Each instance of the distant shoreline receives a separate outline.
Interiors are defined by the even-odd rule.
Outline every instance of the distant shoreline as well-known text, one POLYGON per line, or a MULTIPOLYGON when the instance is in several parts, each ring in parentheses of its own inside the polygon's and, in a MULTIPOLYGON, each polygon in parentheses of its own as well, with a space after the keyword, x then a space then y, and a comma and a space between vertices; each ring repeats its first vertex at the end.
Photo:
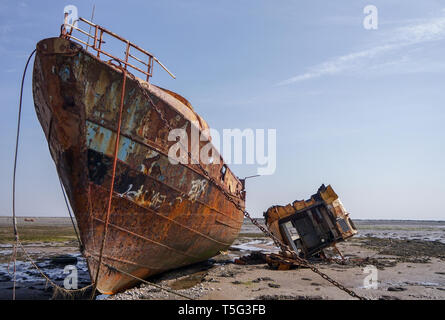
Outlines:
MULTIPOLYGON (((352 217, 353 221, 362 222, 380 222, 378 221, 385 222, 426 222, 441 223, 445 223, 445 220, 426 220, 420 219, 416 220, 412 219, 361 219, 353 218, 352 217)), ((17 216, 18 219, 23 218, 54 219, 70 219, 70 217, 68 216, 17 216)), ((7 218, 12 218, 12 216, 8 215, 0 215, 0 219, 7 218)), ((260 217, 262 218, 256 218, 254 219, 260 220, 264 220, 264 218, 260 217)), ((244 220, 248 220, 246 217, 244 220)))

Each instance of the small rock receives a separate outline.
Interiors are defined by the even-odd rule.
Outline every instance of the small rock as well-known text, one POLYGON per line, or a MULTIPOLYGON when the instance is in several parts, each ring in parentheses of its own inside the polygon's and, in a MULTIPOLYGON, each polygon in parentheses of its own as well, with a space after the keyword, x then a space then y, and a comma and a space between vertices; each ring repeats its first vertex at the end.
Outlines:
POLYGON ((268 286, 272 288, 279 288, 282 287, 278 284, 272 283, 268 283, 268 286))
POLYGON ((269 277, 262 277, 261 280, 264 281, 275 281, 271 278, 269 277))
POLYGON ((408 289, 401 287, 388 287, 387 291, 399 292, 400 291, 405 291, 408 289))
POLYGON ((309 285, 314 286, 321 286, 321 284, 313 282, 309 285))

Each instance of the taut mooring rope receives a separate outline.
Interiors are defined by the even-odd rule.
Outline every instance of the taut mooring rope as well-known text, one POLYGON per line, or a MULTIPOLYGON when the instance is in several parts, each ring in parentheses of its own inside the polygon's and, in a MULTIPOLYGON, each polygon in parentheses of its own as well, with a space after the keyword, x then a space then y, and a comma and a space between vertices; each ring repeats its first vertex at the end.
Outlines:
MULTIPOLYGON (((12 258, 14 267, 13 270, 13 300, 17 299, 16 298, 16 270, 17 250, 20 246, 26 257, 32 265, 40 274, 44 279, 54 287, 55 291, 62 292, 68 295, 70 295, 75 292, 84 291, 92 286, 89 285, 80 289, 72 290, 68 290, 59 286, 54 282, 40 269, 27 252, 23 245, 19 239, 19 235, 17 227, 15 200, 16 181, 16 177, 18 153, 18 149, 20 138, 21 119, 23 96, 23 92, 24 82, 28 66, 30 61, 32 57, 35 53, 37 49, 34 49, 28 58, 22 77, 20 95, 18 115, 17 128, 14 162, 13 177, 12 204, 13 226, 15 242, 14 241, 12 258)), ((71 215, 70 211, 69 211, 71 219, 72 219, 71 215)), ((62 187, 62 192, 64 193, 64 191, 62 187)), ((64 194, 65 200, 66 200, 65 194, 64 194)), ((72 220, 73 224, 74 226, 74 221, 72 220)), ((75 230, 77 235, 76 228, 75 230)), ((8 268, 9 270, 9 263, 8 268)))
MULTIPOLYGON (((79 248, 82 253, 83 249, 83 245, 80 238, 79 233, 77 229, 71 212, 67 198, 66 193, 61 180, 60 175, 59 177, 59 181, 62 192, 67 209, 68 212, 70 217, 71 223, 72 221, 73 228, 76 234, 77 239, 79 244, 79 248)), ((49 145, 49 142, 48 143, 49 145)))
POLYGON ((14 269, 13 282, 13 300, 15 300, 16 282, 16 250, 19 243, 19 236, 18 234, 16 217, 15 202, 16 177, 18 150, 20 134, 21 116, 22 105, 23 97, 23 90, 26 73, 29 63, 32 57, 35 53, 37 49, 34 49, 29 56, 25 66, 24 71, 22 76, 21 85, 18 114, 17 127, 16 139, 15 150, 14 162, 13 177, 12 204, 13 224, 14 236, 15 240, 13 252, 14 269))

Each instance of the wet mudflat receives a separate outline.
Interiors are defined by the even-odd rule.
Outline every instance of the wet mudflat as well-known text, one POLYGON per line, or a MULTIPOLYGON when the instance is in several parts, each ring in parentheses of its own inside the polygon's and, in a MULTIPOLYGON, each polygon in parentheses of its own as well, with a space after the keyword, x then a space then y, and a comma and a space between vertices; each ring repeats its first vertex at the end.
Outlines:
MULTIPOLYGON (((43 272, 53 281, 59 285, 63 286, 64 280, 69 273, 64 273, 66 266, 76 266, 78 281, 78 287, 82 287, 91 283, 85 259, 80 254, 76 236, 70 218, 25 218, 18 218, 18 227, 20 239, 30 257, 43 272)), ((51 299, 54 295, 53 289, 41 275, 32 265, 21 249, 17 249, 16 280, 16 299, 51 299)), ((12 219, 8 217, 0 217, 0 299, 11 299, 13 286, 13 264, 11 260, 13 248, 13 238, 12 219)))
MULTIPOLYGON (((414 247, 422 250, 427 243, 416 241, 417 247, 408 240, 400 240, 395 248, 391 249, 386 242, 380 242, 381 247, 367 245, 372 238, 359 238, 338 245, 339 249, 345 254, 346 260, 345 264, 322 262, 314 262, 319 269, 361 295, 371 299, 397 300, 412 299, 445 299, 445 260, 443 256, 445 246, 438 246, 442 251, 433 250, 425 255, 420 251, 414 251, 414 247), (364 272, 364 268, 370 265, 376 266, 377 272, 377 289, 366 289, 364 280, 370 274, 364 272), (391 250, 393 254, 380 253, 380 249, 391 250), (403 243, 408 244, 410 255, 403 247, 403 243)), ((284 299, 288 300, 353 299, 308 269, 297 269, 286 271, 271 270, 267 264, 242 265, 234 264, 232 258, 247 254, 252 251, 236 248, 216 257, 209 262, 178 270, 152 279, 156 283, 168 287, 177 289, 182 293, 197 299, 284 299), (188 284, 181 288, 178 283, 188 284)), ((144 284, 108 298, 113 299, 182 299, 172 294, 144 284)), ((237 240, 246 247, 250 240, 242 238, 237 240)), ((259 251, 264 249, 263 243, 259 251)))
MULTIPOLYGON (((445 299, 445 222, 365 221, 357 221, 360 236, 338 245, 346 258, 345 264, 330 263, 321 261, 315 262, 319 269, 359 294, 372 299, 445 299), (364 268, 371 265, 377 268, 377 288, 365 289, 365 278, 370 274, 364 272, 364 268)), ((205 262, 168 272, 151 278, 150 281, 169 288, 196 299, 287 299, 296 300, 319 299, 353 299, 308 269, 298 269, 286 271, 271 270, 265 263, 258 262, 250 265, 240 265, 233 263, 235 259, 256 252, 277 252, 270 240, 264 237, 250 223, 245 223, 239 237, 229 250, 205 262)), ((61 285, 67 275, 63 272, 67 265, 75 265, 78 273, 78 286, 83 287, 90 283, 87 267, 85 261, 79 252, 70 220, 62 218, 38 218, 31 222, 18 221, 22 237, 27 250, 40 267, 52 280, 61 285)), ((19 254, 17 268, 17 290, 16 294, 18 299, 49 299, 53 297, 53 290, 31 265, 27 262, 24 256, 19 254)), ((0 299, 11 299, 12 295, 11 275, 8 271, 8 261, 12 251, 10 221, 6 218, 0 218, 0 299)), ((134 288, 112 296, 98 296, 101 299, 184 299, 173 294, 145 284, 142 284, 134 288)))

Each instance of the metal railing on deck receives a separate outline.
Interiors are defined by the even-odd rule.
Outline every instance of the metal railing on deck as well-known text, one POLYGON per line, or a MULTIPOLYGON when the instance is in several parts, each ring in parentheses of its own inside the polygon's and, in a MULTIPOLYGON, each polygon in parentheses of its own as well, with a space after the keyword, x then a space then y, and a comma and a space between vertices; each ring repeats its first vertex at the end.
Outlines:
POLYGON ((61 28, 61 37, 68 39, 74 40, 86 46, 86 50, 90 48, 97 52, 97 56, 99 59, 101 54, 106 56, 122 64, 125 69, 129 67, 134 69, 145 75, 148 82, 153 73, 153 61, 159 64, 171 77, 176 78, 158 59, 149 52, 141 48, 133 43, 110 31, 92 22, 80 17, 70 25, 67 21, 67 14, 65 14, 65 22, 61 28), (101 46, 106 42, 103 40, 104 34, 109 35, 125 44, 124 60, 104 50, 101 46), (74 25, 77 22, 81 22, 87 24, 91 28, 89 33, 74 25), (87 37, 87 42, 79 38, 72 35, 74 29, 87 37), (139 58, 129 52, 133 49, 142 54, 144 58, 139 58), (137 67, 133 61, 129 62, 130 58, 140 64, 137 67), (92 44, 88 43, 91 38, 93 40, 92 44), (92 28, 94 33, 90 34, 92 28), (146 61, 142 60, 145 58, 146 61))

